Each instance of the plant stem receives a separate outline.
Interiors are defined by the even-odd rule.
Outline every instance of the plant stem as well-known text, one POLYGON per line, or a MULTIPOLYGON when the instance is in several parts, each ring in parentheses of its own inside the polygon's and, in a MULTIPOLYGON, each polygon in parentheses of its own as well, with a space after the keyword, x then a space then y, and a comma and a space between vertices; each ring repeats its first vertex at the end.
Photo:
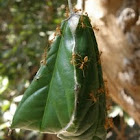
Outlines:
POLYGON ((73 12, 72 4, 71 0, 68 0, 68 2, 70 13, 71 15, 73 12))

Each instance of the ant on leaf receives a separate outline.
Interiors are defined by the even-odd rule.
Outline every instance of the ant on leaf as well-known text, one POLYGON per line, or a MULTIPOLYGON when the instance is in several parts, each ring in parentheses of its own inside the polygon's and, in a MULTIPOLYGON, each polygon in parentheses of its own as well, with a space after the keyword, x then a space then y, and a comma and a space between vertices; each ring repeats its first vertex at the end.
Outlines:
POLYGON ((66 13, 65 14, 66 18, 68 18, 70 14, 69 13, 69 8, 68 7, 64 8, 66 9, 66 13))
POLYGON ((113 122, 113 118, 107 118, 106 117, 104 126, 106 130, 110 128, 113 128, 114 124, 113 122))
POLYGON ((56 36, 62 35, 62 32, 60 26, 57 26, 53 37, 52 39, 48 41, 50 45, 51 44, 52 44, 55 39, 56 36))
POLYGON ((62 35, 60 26, 58 26, 57 25, 56 30, 54 34, 54 36, 61 35, 62 35))
POLYGON ((73 8, 75 9, 73 9, 75 13, 83 11, 80 9, 73 8))
POLYGON ((91 100, 95 103, 97 102, 97 100, 94 95, 95 94, 91 93, 89 95, 91 100))
POLYGON ((70 62, 72 64, 79 67, 79 70, 80 68, 83 72, 83 77, 85 77, 84 70, 87 65, 86 65, 89 61, 88 56, 86 56, 83 58, 78 54, 73 53, 72 56, 72 58, 70 62), (78 63, 76 62, 79 61, 78 63), (76 63, 77 63, 77 64, 76 65, 76 63))
POLYGON ((42 60, 40 62, 41 64, 46 65, 46 61, 47 53, 47 47, 46 49, 45 47, 44 52, 42 56, 42 60))

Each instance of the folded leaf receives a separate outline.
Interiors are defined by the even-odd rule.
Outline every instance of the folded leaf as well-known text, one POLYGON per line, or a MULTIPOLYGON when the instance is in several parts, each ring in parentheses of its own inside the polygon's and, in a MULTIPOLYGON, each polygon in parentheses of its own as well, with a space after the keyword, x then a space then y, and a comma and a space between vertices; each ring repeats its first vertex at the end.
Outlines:
POLYGON ((23 98, 18 107, 14 116, 11 128, 19 128, 24 129, 35 130, 46 133, 53 133, 58 135, 58 137, 64 140, 104 140, 106 135, 106 131, 104 127, 106 114, 105 93, 104 85, 102 76, 102 72, 100 62, 100 57, 94 33, 88 17, 86 16, 73 14, 70 18, 62 22, 61 29, 61 33, 57 35, 56 39, 52 44, 47 57, 46 64, 42 64, 35 77, 31 84, 25 92, 23 98))

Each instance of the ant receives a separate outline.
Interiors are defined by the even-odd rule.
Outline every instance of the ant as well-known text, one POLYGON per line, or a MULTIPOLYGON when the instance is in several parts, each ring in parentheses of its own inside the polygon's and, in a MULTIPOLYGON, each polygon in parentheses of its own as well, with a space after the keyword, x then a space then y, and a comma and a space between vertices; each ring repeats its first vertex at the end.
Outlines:
POLYGON ((75 9, 73 9, 75 13, 83 11, 80 9, 73 8, 75 9))
POLYGON ((85 15, 88 16, 88 14, 89 13, 85 12, 85 15))
POLYGON ((88 61, 88 56, 85 56, 79 68, 79 69, 83 70, 85 65, 89 60, 88 61))
POLYGON ((84 21, 83 16, 83 14, 80 19, 81 23, 81 27, 84 28, 86 28, 86 26, 83 21, 84 21))
POLYGON ((85 77, 85 74, 84 74, 84 68, 85 68, 86 64, 89 61, 88 56, 86 56, 82 59, 82 57, 79 54, 76 54, 74 53, 72 54, 72 58, 70 62, 71 64, 73 64, 73 65, 78 65, 80 70, 81 69, 83 71, 83 76, 85 77), (81 62, 77 64, 75 64, 76 63, 76 60, 79 60, 81 62), (78 57, 80 57, 78 58, 78 57), (80 59, 79 59, 80 58, 80 59))
POLYGON ((52 44, 56 36, 61 35, 62 35, 60 26, 57 26, 55 31, 54 36, 51 40, 47 41, 50 43, 48 44, 52 44))
POLYGON ((66 7, 66 14, 65 15, 67 19, 69 16, 69 9, 70 8, 66 7))
POLYGON ((74 52, 72 55, 72 58, 70 62, 71 64, 75 65, 76 55, 74 52))
POLYGON ((49 44, 52 44, 55 38, 54 36, 53 39, 49 40, 48 39, 49 44))
POLYGON ((104 80, 105 90, 106 97, 107 96, 109 96, 109 90, 107 84, 107 80, 104 80))
POLYGON ((109 128, 113 128, 114 125, 113 120, 112 118, 106 118, 105 121, 105 125, 104 126, 106 130, 109 128))
POLYGON ((83 71, 83 77, 85 77, 84 69, 86 65, 87 62, 89 61, 88 56, 85 56, 83 60, 82 60, 80 65, 79 68, 80 69, 83 71))
POLYGON ((106 105, 106 109, 108 112, 111 108, 111 105, 106 105))
MULTIPOLYGON (((84 21, 83 16, 83 14, 80 19, 81 23, 81 27, 84 28, 86 28, 87 27, 97 31, 99 31, 99 28, 96 26, 91 27, 84 25, 86 24, 82 21, 84 21)), ((87 12, 86 11, 85 15, 88 16, 87 12)))
POLYGON ((97 61, 99 65, 100 63, 101 65, 101 56, 103 52, 101 51, 100 50, 97 61))
POLYGON ((99 93, 104 93, 105 91, 104 87, 102 87, 98 89, 97 92, 97 93, 101 94, 99 93))
POLYGON ((56 30, 54 34, 54 36, 61 35, 62 35, 61 31, 60 26, 57 26, 56 30))
POLYGON ((42 60, 40 62, 41 64, 46 65, 46 61, 47 53, 47 47, 46 49, 45 47, 44 52, 42 56, 42 60))
POLYGON ((96 31, 97 31, 101 30, 96 26, 93 26, 92 29, 96 31))
POLYGON ((95 103, 97 102, 97 100, 93 94, 94 93, 90 93, 89 95, 91 100, 95 103))

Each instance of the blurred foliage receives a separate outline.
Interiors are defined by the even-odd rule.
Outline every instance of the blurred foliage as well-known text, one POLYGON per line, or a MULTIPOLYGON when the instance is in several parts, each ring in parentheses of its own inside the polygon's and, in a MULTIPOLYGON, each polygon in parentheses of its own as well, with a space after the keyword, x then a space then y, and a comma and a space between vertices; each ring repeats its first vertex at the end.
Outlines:
POLYGON ((0 60, 2 60, 0 63, 0 72, 2 77, 7 76, 9 80, 10 84, 9 83, 9 88, 14 88, 15 90, 15 84, 17 88, 17 80, 20 86, 19 80, 23 79, 28 79, 29 76, 33 66, 38 66, 42 51, 47 45, 48 31, 50 30, 54 30, 56 25, 60 23, 61 19, 63 19, 65 5, 62 5, 63 1, 62 1, 58 3, 54 1, 45 1, 35 0, 37 1, 29 0, 31 1, 23 0, 1 0, 0 3, 0 27, 1 25, 0 36, 1 41, 0 44, 0 60), (59 8, 54 8, 57 7, 59 8))
POLYGON ((27 87, 34 76, 37 70, 40 65, 41 58, 44 50, 48 45, 48 38, 51 32, 55 30, 57 24, 60 24, 61 20, 64 19, 64 14, 66 6, 65 5, 67 4, 65 0, 58 1, 48 0, 0 0, 0 140, 3 140, 5 136, 5 131, 7 131, 7 127, 10 126, 10 122, 12 118, 13 113, 16 108, 16 104, 20 101, 21 95, 27 87))

